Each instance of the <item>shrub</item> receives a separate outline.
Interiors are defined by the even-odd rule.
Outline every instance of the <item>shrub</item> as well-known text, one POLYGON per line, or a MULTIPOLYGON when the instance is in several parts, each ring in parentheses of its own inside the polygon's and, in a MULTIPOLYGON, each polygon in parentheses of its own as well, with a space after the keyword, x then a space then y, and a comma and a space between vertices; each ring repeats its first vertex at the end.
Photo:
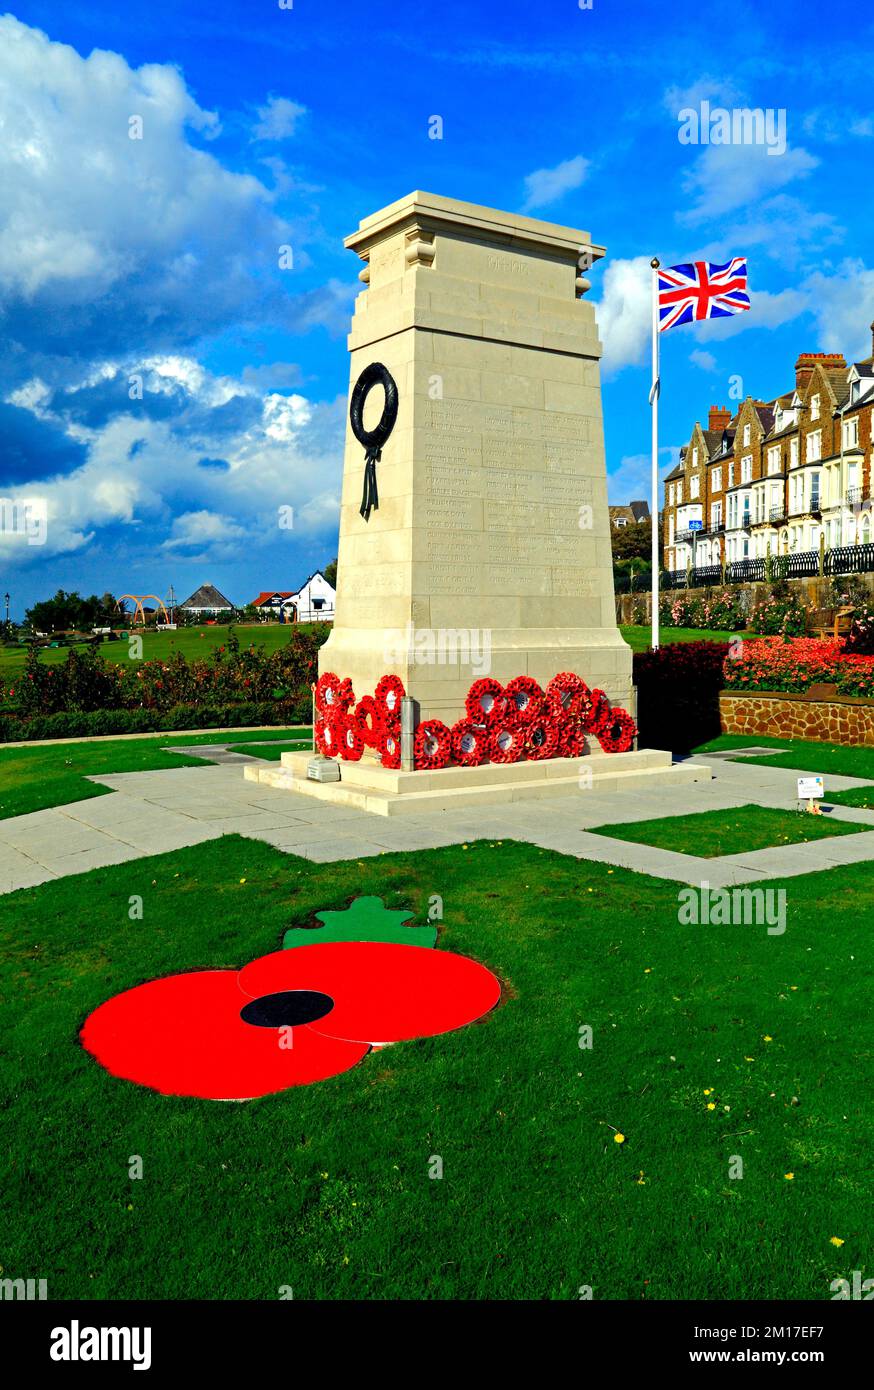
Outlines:
POLYGON ((790 588, 789 581, 779 580, 773 584, 770 595, 754 609, 751 626, 756 632, 765 635, 781 635, 785 637, 802 636, 807 630, 809 612, 796 591, 790 588))
POLYGON ((634 679, 638 689, 638 720, 641 747, 667 748, 675 752, 683 752, 721 733, 718 698, 724 680, 723 669, 729 647, 727 643, 702 641, 668 644, 655 651, 636 653, 634 657, 634 679))
POLYGON ((231 728, 298 724, 310 724, 311 707, 308 695, 305 702, 270 702, 228 705, 178 706, 165 711, 116 709, 85 712, 61 712, 24 719, 0 714, 0 743, 34 740, 128 734, 206 728, 231 728))
POLYGON ((843 653, 837 641, 806 638, 784 640, 771 638, 746 642, 725 661, 725 687, 737 691, 774 691, 788 693, 803 693, 815 684, 834 684, 841 695, 874 696, 874 661, 861 655, 843 653))

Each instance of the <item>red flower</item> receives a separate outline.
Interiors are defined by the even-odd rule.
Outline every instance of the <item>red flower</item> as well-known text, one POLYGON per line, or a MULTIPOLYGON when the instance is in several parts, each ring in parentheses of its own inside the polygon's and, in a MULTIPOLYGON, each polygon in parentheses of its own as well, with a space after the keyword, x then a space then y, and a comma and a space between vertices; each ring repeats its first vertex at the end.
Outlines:
POLYGON ((597 734, 599 730, 604 727, 610 716, 610 704, 605 692, 599 688, 595 688, 590 693, 591 701, 589 709, 584 721, 584 727, 589 732, 597 734))
POLYGON ((489 676, 475 681, 471 686, 465 702, 467 716, 472 723, 492 727, 496 721, 504 716, 506 708, 505 693, 502 684, 489 676))
POLYGON ((609 719, 597 736, 603 750, 609 753, 624 752, 630 750, 633 740, 637 733, 637 726, 629 714, 624 709, 618 708, 611 711, 609 719))
POLYGON ((315 741, 319 752, 328 757, 338 757, 345 736, 346 720, 341 714, 335 714, 327 717, 317 717, 315 727, 315 741))
POLYGON ((577 720, 570 719, 560 723, 558 731, 558 756, 569 758, 580 757, 588 753, 588 746, 583 725, 577 720))
POLYGON ((588 712, 590 697, 589 688, 579 676, 571 672, 556 674, 548 684, 546 690, 546 701, 551 712, 557 719, 566 716, 578 716, 588 712))
POLYGON ((383 710, 387 718, 400 719, 400 703, 406 692, 403 684, 399 677, 392 675, 384 675, 377 684, 374 697, 376 702, 383 710))
POLYGON ((513 722, 501 721, 491 731, 489 742, 489 752, 491 761, 498 764, 508 764, 517 762, 525 753, 526 727, 513 722))
POLYGON ((389 721, 384 728, 380 740, 379 749, 381 757, 381 766, 395 770, 400 767, 400 727, 398 721, 389 721))
POLYGON ((416 731, 414 748, 415 768, 422 770, 430 770, 446 767, 451 753, 451 731, 442 721, 434 719, 423 722, 416 731))
POLYGON ((315 694, 316 710, 324 715, 330 715, 342 711, 345 707, 343 703, 343 683, 334 673, 326 672, 321 675, 316 685, 315 694))
POLYGON ((488 752, 489 736, 485 729, 465 719, 460 719, 451 729, 451 743, 453 758, 460 766, 476 766, 482 764, 486 759, 488 752))
POLYGON ((558 728, 552 720, 541 718, 537 719, 525 729, 526 740, 525 747, 527 759, 536 761, 548 759, 555 756, 558 744, 558 728))
POLYGON ((340 753, 344 760, 357 761, 361 759, 364 749, 364 743, 358 731, 353 722, 347 722, 343 730, 340 745, 340 753))
POLYGON ((373 696, 365 695, 358 702, 352 716, 355 727, 363 742, 366 746, 376 748, 380 746, 383 731, 385 726, 386 716, 383 709, 373 696))
POLYGON ((543 713, 544 693, 537 681, 528 676, 518 676, 508 683, 504 692, 507 699, 507 713, 514 716, 521 723, 530 724, 543 713))
POLYGON ((339 942, 281 950, 255 960, 238 971, 209 970, 170 976, 144 984, 110 998, 88 1017, 80 1034, 83 1047, 112 1074, 166 1094, 221 1100, 246 1100, 335 1076, 353 1067, 372 1047, 420 1037, 435 1036, 469 1024, 495 1007, 500 997, 500 982, 480 963, 451 952, 388 943, 339 942))

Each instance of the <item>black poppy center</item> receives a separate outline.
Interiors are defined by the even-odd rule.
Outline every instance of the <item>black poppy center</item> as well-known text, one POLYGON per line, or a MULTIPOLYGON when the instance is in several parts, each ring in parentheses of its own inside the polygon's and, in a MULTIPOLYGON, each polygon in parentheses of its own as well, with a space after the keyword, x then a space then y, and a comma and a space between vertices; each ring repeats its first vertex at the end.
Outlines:
POLYGON ((324 993, 308 990, 283 991, 265 995, 251 1001, 239 1013, 243 1021, 254 1026, 276 1028, 307 1024, 319 1019, 329 1013, 335 1005, 333 999, 324 993))

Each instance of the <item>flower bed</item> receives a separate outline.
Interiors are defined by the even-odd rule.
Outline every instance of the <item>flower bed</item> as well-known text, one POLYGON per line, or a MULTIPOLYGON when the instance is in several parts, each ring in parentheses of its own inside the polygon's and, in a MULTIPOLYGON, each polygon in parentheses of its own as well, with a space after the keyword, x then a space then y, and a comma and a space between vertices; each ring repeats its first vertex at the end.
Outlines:
POLYGON ((796 638, 788 641, 764 639, 745 641, 727 653, 723 669, 725 690, 741 692, 760 691, 791 693, 803 693, 816 685, 832 685, 839 695, 873 698, 874 694, 874 658, 844 653, 840 641, 808 638, 796 638))
POLYGON ((208 726, 216 726, 215 711, 223 710, 222 724, 310 722, 311 714, 311 686, 316 677, 319 647, 330 629, 326 626, 292 633, 286 646, 271 652, 252 646, 245 650, 231 629, 225 642, 206 658, 189 661, 178 651, 167 659, 108 661, 96 650, 70 651, 63 663, 45 664, 34 647, 29 650, 25 669, 8 687, 0 688, 0 740, 111 732, 138 732, 147 729, 199 727, 208 711, 208 726), (63 733, 49 734, 45 729, 63 724, 63 733), (235 709, 248 711, 245 719, 234 718, 235 709), (250 711, 257 706, 259 717, 253 721, 250 711))

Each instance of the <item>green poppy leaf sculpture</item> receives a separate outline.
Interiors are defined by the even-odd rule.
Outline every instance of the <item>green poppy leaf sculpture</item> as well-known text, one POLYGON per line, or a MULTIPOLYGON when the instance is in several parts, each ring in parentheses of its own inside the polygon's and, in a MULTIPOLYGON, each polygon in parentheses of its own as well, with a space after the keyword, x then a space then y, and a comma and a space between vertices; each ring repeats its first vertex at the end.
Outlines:
POLYGON ((440 1035, 476 1021, 498 1005, 501 984, 488 969, 465 955, 434 949, 436 930, 408 925, 411 913, 385 909, 379 898, 360 898, 345 912, 327 911, 317 914, 322 928, 292 928, 285 936, 283 949, 258 958, 238 970, 203 970, 160 978, 125 991, 102 1003, 87 1019, 80 1034, 83 1047, 113 1075, 167 1094, 217 1100, 246 1100, 321 1081, 351 1069, 371 1050, 401 1041, 440 1035))

